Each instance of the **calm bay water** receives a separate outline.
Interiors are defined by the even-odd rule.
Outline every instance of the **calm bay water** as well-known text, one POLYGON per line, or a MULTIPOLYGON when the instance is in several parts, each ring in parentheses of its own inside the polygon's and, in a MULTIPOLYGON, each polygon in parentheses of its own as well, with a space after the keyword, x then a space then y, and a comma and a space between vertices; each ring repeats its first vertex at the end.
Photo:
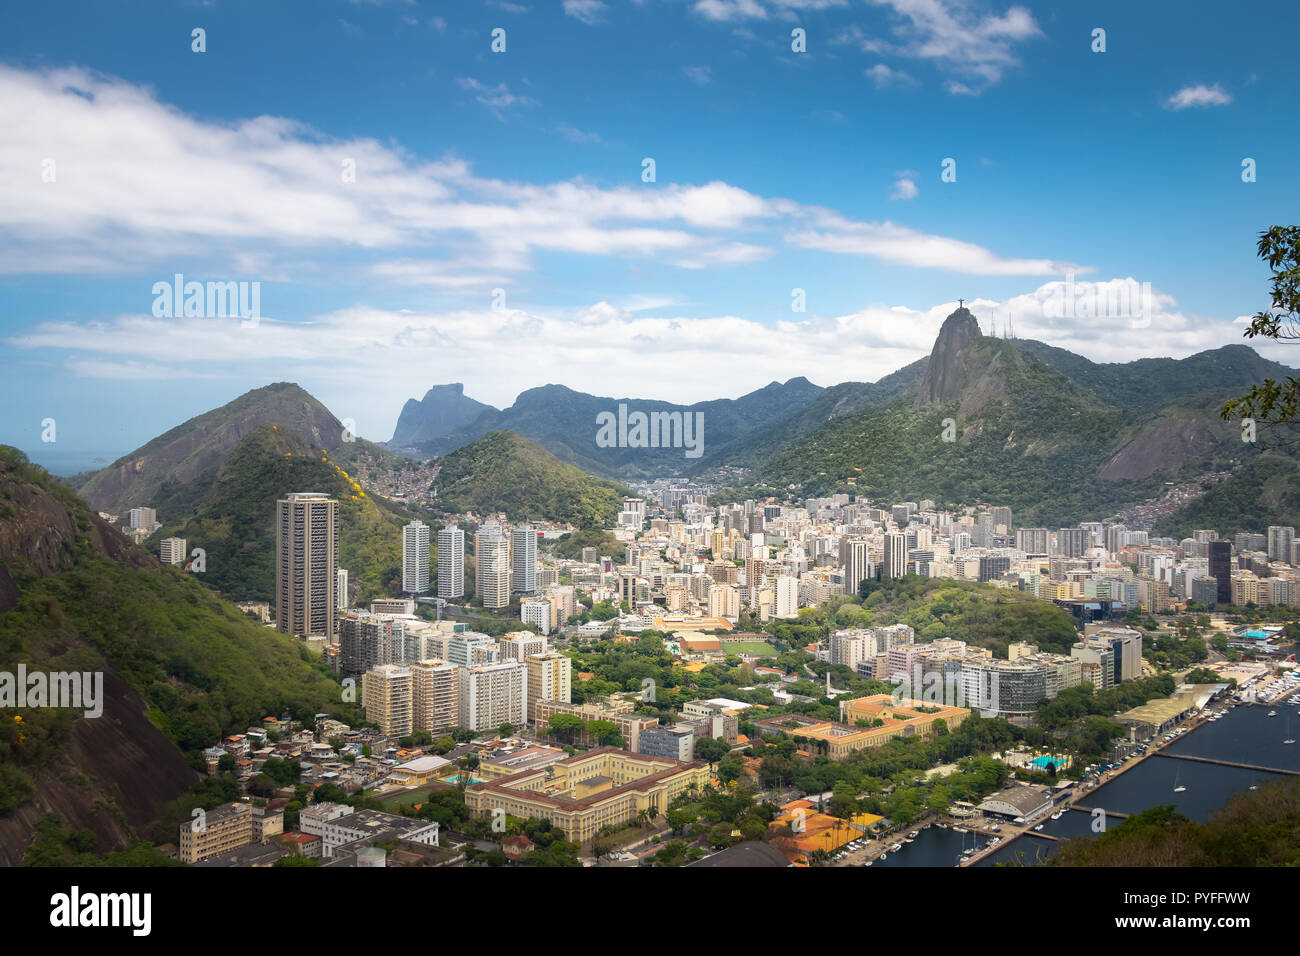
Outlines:
MULTIPOLYGON (((1206 822, 1235 794, 1286 775, 1203 763, 1159 755, 1147 759, 1104 786, 1083 796, 1082 805, 1130 815, 1155 806, 1171 804, 1194 821, 1206 822), (1182 793, 1174 793, 1175 786, 1187 787, 1182 793)), ((1283 741, 1300 735, 1300 706, 1286 703, 1286 698, 1271 707, 1240 706, 1218 721, 1207 723, 1167 746, 1166 752, 1300 771, 1300 744, 1286 745, 1283 741), (1272 708, 1279 714, 1271 719, 1265 715, 1272 708)), ((990 837, 980 834, 960 834, 933 826, 897 852, 874 866, 954 866, 963 848, 986 844, 990 837)), ((982 860, 979 866, 1021 862, 1030 864, 1056 853, 1059 843, 1029 835, 1018 838, 982 860)), ((1092 835, 1092 814, 1072 809, 1059 820, 1046 820, 1042 833, 1066 839, 1092 835)), ((1121 823, 1120 817, 1108 816, 1109 827, 1121 823)))

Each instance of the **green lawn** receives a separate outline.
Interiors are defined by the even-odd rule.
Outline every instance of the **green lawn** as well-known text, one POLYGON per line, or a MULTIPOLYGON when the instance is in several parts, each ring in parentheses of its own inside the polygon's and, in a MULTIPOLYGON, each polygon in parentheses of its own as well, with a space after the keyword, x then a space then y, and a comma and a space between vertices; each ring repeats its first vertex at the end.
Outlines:
POLYGON ((777 652, 773 646, 765 642, 748 641, 732 642, 723 641, 723 649, 725 653, 776 656, 777 652))

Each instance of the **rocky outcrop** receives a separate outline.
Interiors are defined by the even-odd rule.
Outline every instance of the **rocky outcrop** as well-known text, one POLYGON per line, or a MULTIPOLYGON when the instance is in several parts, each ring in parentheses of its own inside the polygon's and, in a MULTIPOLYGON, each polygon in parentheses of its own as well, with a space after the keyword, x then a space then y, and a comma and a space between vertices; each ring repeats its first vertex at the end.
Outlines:
POLYGON ((169 431, 92 476, 77 491, 96 510, 117 513, 132 507, 153 506, 163 485, 184 485, 221 463, 234 447, 256 427, 269 423, 290 430, 316 448, 335 450, 343 438, 343 425, 327 408, 295 383, 278 383, 248 392, 225 405, 198 416, 169 431))
POLYGON ((964 358, 969 349, 984 339, 976 318, 964 305, 949 315, 943 324, 931 352, 925 372, 919 385, 916 400, 917 406, 949 403, 961 400, 969 384, 969 376, 964 358))

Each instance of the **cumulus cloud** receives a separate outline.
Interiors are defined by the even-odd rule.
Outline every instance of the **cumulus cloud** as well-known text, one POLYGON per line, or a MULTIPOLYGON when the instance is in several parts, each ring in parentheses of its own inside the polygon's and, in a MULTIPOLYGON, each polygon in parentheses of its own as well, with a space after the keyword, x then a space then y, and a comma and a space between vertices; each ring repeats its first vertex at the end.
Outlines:
POLYGON ((846 219, 836 213, 824 210, 813 222, 813 228, 788 233, 785 240, 795 246, 843 254, 866 256, 897 264, 918 267, 940 262, 950 271, 978 275, 1049 275, 1070 272, 1081 273, 1091 271, 1089 267, 1047 259, 1005 258, 975 244, 945 237, 926 234, 892 222, 857 222, 846 219))
POLYGON ((983 5, 962 0, 870 0, 876 5, 889 8, 894 20, 894 41, 866 33, 855 24, 840 31, 833 42, 855 46, 864 52, 929 61, 938 69, 958 75, 963 81, 952 81, 946 86, 950 93, 975 94, 1001 81, 1006 71, 1019 65, 1018 45, 1043 35, 1033 16, 1025 7, 1011 6, 1001 14, 981 9, 983 5))
POLYGON ((711 82, 712 78, 711 73, 711 68, 704 66, 687 66, 682 68, 684 75, 692 82, 701 86, 706 85, 711 82))
POLYGON ((598 0, 564 0, 563 7, 565 14, 578 20, 588 25, 594 25, 600 22, 606 10, 606 4, 598 0))
POLYGON ((901 174, 892 187, 890 199, 899 200, 910 200, 915 198, 919 193, 915 180, 917 173, 909 171, 901 174))
POLYGON ((747 19, 766 19, 768 11, 756 0, 697 0, 692 9, 706 19, 719 22, 728 22, 747 19))
MULTIPOLYGON (((969 242, 917 232, 899 224, 853 224, 832 212, 778 197, 765 197, 728 183, 601 186, 581 180, 534 183, 485 178, 455 156, 428 161, 372 139, 333 140, 291 119, 265 116, 223 122, 205 121, 162 103, 146 88, 84 70, 25 71, 0 66, 0 128, 14 133, 0 138, 0 273, 147 274, 184 270, 195 258, 216 268, 258 269, 240 278, 291 278, 298 266, 317 275, 340 258, 369 269, 370 277, 455 291, 532 269, 536 251, 592 256, 639 257, 684 268, 750 263, 775 254, 786 237, 798 247, 875 256, 883 261, 982 274, 1041 274, 1044 260, 1009 259, 969 242), (39 183, 43 158, 55 162, 55 182, 39 183)), ((522 102, 505 88, 462 77, 460 85, 492 107, 522 102)), ((595 135, 560 126, 559 131, 575 141, 599 142, 595 135)))
POLYGON ((1165 101, 1166 108, 1180 110, 1191 107, 1204 107, 1231 104, 1232 96, 1221 88, 1217 83, 1212 86, 1201 84, 1183 87, 1165 101))
POLYGON ((905 72, 894 69, 882 63, 874 66, 864 71, 864 75, 871 79, 879 89, 892 86, 914 84, 915 80, 905 72))
MULTIPOLYGON (((692 401, 742 394, 775 379, 804 375, 821 384, 874 380, 928 354, 943 319, 957 307, 954 301, 914 307, 873 303, 853 313, 765 323, 738 315, 682 316, 664 298, 640 297, 618 305, 603 301, 568 311, 481 308, 430 312, 355 305, 293 323, 264 317, 256 327, 243 328, 238 319, 158 318, 130 315, 99 323, 42 322, 8 339, 8 347, 51 353, 71 374, 104 379, 215 378, 258 375, 272 381, 292 376, 340 414, 355 417, 364 436, 386 440, 403 402, 437 380, 436 369, 454 368, 472 396, 504 408, 523 389, 558 381, 596 394, 692 401), (701 357, 723 354, 731 359, 701 376, 701 357), (542 354, 563 359, 563 370, 536 359, 542 354)), ((1001 300, 979 298, 968 302, 986 334, 1013 325, 1017 337, 1037 339, 1104 362, 1165 355, 1178 357, 1242 340, 1233 318, 1209 320, 1184 313, 1172 296, 1127 277, 1093 282, 1058 277, 1024 293, 1001 300), (1147 307, 1146 315, 1122 314, 1147 307)))

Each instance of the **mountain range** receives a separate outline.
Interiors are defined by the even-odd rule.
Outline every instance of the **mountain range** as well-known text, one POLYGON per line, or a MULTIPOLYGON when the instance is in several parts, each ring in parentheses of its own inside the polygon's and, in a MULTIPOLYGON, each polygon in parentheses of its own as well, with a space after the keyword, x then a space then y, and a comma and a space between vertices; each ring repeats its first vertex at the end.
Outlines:
POLYGON ((403 507, 360 493, 360 480, 416 467, 411 458, 437 457, 438 477, 428 486, 440 510, 506 511, 512 518, 560 520, 591 528, 611 521, 624 480, 674 474, 711 480, 727 494, 810 496, 846 491, 887 500, 932 498, 944 504, 1001 503, 1016 509, 1017 523, 1056 525, 1106 517, 1127 504, 1156 496, 1170 483, 1221 469, 1235 472, 1198 511, 1205 519, 1231 519, 1234 494, 1265 494, 1263 504, 1233 519, 1254 522, 1261 512, 1290 524, 1300 492, 1290 455, 1241 442, 1238 428, 1217 416, 1224 399, 1293 371, 1238 344, 1175 359, 1102 364, 1044 343, 983 335, 973 313, 961 307, 946 319, 929 355, 873 383, 848 382, 824 388, 798 377, 741 396, 689 405, 596 396, 556 384, 526 390, 504 411, 470 399, 461 383, 431 387, 421 400, 407 401, 387 448, 346 434, 341 422, 309 393, 290 382, 265 386, 183 423, 100 471, 68 479, 93 509, 117 513, 136 505, 154 506, 166 524, 160 534, 176 534, 209 550, 209 582, 231 598, 264 598, 269 592, 269 526, 275 498, 290 490, 325 490, 337 495, 348 513, 340 560, 358 567, 358 599, 392 590, 400 567, 393 530, 410 517, 403 507), (636 443, 597 443, 599 417, 618 414, 620 406, 648 414, 699 415, 703 425, 703 454, 692 459, 682 447, 630 447, 636 443))
MULTIPOLYGON (((991 500, 1014 506, 1024 519, 1056 524, 1106 516, 1126 503, 1159 494, 1166 483, 1212 471, 1250 468, 1262 450, 1241 442, 1237 427, 1218 418, 1222 401, 1270 378, 1284 378, 1295 370, 1263 358, 1246 345, 1231 345, 1181 358, 1141 359, 1126 363, 1099 363, 1042 342, 985 336, 971 311, 960 307, 944 323, 929 355, 873 383, 846 382, 823 389, 800 377, 735 398, 687 405, 594 396, 554 384, 524 391, 509 409, 474 411, 460 386, 439 386, 404 407, 389 448, 407 454, 445 454, 495 430, 512 430, 535 441, 562 460, 596 474, 624 480, 653 475, 719 476, 745 493, 854 491, 879 497, 933 498, 951 504, 991 500), (647 412, 703 413, 704 454, 690 460, 677 448, 600 447, 596 417, 621 405, 647 412), (419 435, 422 441, 404 445, 395 439, 419 435)), ((1215 495, 1221 499, 1234 493, 1231 479, 1215 495)))

